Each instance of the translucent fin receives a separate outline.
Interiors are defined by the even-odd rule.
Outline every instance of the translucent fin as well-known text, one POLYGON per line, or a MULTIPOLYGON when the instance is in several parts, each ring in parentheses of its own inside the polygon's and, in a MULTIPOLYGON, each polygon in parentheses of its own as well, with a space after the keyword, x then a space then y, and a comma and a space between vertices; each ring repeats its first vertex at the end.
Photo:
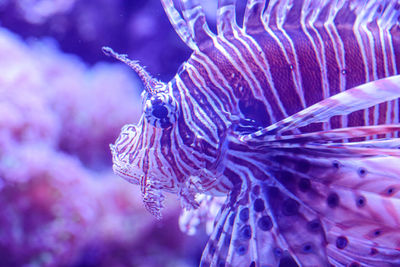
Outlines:
POLYGON ((283 132, 292 130, 314 123, 326 121, 332 117, 338 115, 346 115, 358 110, 365 109, 383 102, 389 101, 400 97, 400 75, 398 75, 367 83, 348 90, 321 101, 295 114, 257 132, 241 137, 241 141, 253 141, 264 140, 264 137, 271 135, 278 135, 283 132))
POLYGON ((265 31, 264 26, 262 19, 262 14, 265 7, 266 1, 267 0, 248 0, 247 3, 245 12, 244 19, 243 27, 246 32, 246 33, 251 34, 263 31, 265 31))
MULTIPOLYGON (((273 227, 273 223, 268 209, 260 210, 257 212, 253 211, 252 203, 237 204, 244 201, 238 201, 232 206, 232 201, 228 199, 220 213, 212 234, 203 253, 200 266, 247 266, 251 264, 258 266, 262 264, 271 264, 276 267, 279 263, 279 257, 275 256, 275 251, 283 251, 277 244, 278 235, 276 231, 273 227), (257 227, 257 221, 261 226, 257 227), (263 258, 258 256, 263 254, 263 258)), ((251 195, 252 202, 258 196, 251 195)))
POLYGON ((238 28, 238 26, 236 20, 236 0, 218 0, 217 21, 217 30, 219 35, 222 35, 228 38, 233 35, 233 31, 238 28))
POLYGON ((343 143, 344 146, 349 147, 359 147, 374 148, 378 148, 395 149, 400 147, 400 138, 391 138, 389 139, 375 140, 371 140, 359 142, 343 143))
POLYGON ((399 241, 400 237, 400 170, 400 156, 386 156, 377 148, 373 155, 354 153, 350 150, 336 149, 322 150, 298 147, 292 150, 284 149, 274 149, 262 154, 264 161, 268 161, 268 175, 272 178, 265 182, 252 179, 248 183, 250 189, 245 192, 233 191, 222 208, 213 232, 203 254, 201 266, 216 266, 223 264, 230 266, 327 266, 331 264, 337 266, 396 266, 400 261, 399 241))
POLYGON ((398 0, 383 0, 379 1, 371 0, 350 0, 346 1, 338 0, 333 1, 329 0, 298 0, 294 1, 288 0, 270 0, 263 17, 264 22, 271 28, 279 27, 290 28, 309 27, 306 25, 321 24, 341 25, 351 23, 352 18, 358 17, 358 25, 366 25, 372 23, 378 23, 385 29, 389 29, 395 25, 399 25, 398 19, 400 15, 399 3, 398 0))
POLYGON ((311 210, 293 197, 286 193, 286 188, 282 189, 275 187, 268 186, 263 189, 269 204, 270 209, 277 226, 277 230, 288 246, 288 251, 292 257, 297 261, 300 266, 329 266, 329 264, 326 252, 326 242, 324 233, 322 227, 317 227, 314 225, 319 223, 319 217, 311 210))
POLYGON ((245 197, 236 201, 228 200, 224 206, 202 257, 201 266, 221 266, 218 264, 225 264, 225 266, 327 266, 328 261, 325 250, 325 239, 322 231, 310 232, 307 224, 316 217, 304 207, 292 206, 294 200, 281 193, 278 188, 259 185, 255 185, 251 191, 246 193, 245 197), (232 207, 231 203, 235 203, 232 207))
POLYGON ((206 17, 200 4, 197 0, 180 0, 183 15, 188 27, 190 33, 198 49, 202 50, 209 47, 213 46, 213 40, 214 34, 210 30, 206 21, 206 17))
POLYGON ((383 10, 382 14, 376 18, 377 22, 377 23, 381 29, 390 30, 393 26, 394 25, 399 25, 400 23, 399 19, 400 15, 400 1, 396 0, 398 1, 391 1, 387 4, 383 10))
POLYGON ((400 262, 400 253, 398 249, 400 234, 398 230, 400 223, 400 168, 400 157, 374 155, 370 156, 358 154, 338 152, 333 149, 321 153, 317 150, 297 149, 290 151, 286 150, 278 152, 271 157, 271 173, 279 183, 281 192, 286 192, 287 196, 293 199, 293 206, 307 209, 316 216, 321 228, 325 233, 326 238, 324 246, 331 263, 346 266, 357 263, 363 266, 379 266, 380 261, 385 266, 394 266, 400 262))
POLYGON ((179 36, 185 43, 187 45, 193 50, 194 50, 198 49, 193 39, 187 24, 185 20, 183 20, 183 19, 177 10, 174 5, 173 0, 161 0, 161 2, 168 17, 170 21, 176 32, 179 36))
POLYGON ((335 141, 344 139, 364 137, 371 136, 379 134, 385 134, 392 133, 400 131, 400 124, 396 124, 394 125, 384 125, 364 126, 356 127, 342 128, 324 131, 308 133, 300 134, 289 135, 277 136, 272 135, 263 137, 265 141, 274 142, 279 141, 277 142, 304 143, 311 142, 322 143, 331 141, 335 141))
MULTIPOLYGON (((389 248, 378 245, 374 242, 356 238, 347 235, 348 232, 335 229, 326 233, 327 239, 331 245, 327 245, 327 250, 330 260, 330 262, 336 266, 354 266, 374 266, 391 267, 399 265, 399 253, 397 249, 389 248), (339 249, 338 247, 344 247, 343 249, 339 249)), ((359 229, 348 229, 350 231, 359 229)), ((399 238, 397 234, 395 238, 399 238)))

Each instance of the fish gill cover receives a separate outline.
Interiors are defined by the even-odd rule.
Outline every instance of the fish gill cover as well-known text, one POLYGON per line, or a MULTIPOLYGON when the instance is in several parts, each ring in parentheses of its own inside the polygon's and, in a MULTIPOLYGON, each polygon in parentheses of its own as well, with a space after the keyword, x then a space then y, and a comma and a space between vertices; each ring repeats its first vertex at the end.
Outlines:
POLYGON ((400 266, 399 195, 400 152, 399 148, 400 46, 400 2, 396 0, 369 1, 361 0, 336 1, 280 0, 271 1, 259 0, 237 1, 246 5, 242 23, 236 23, 236 0, 219 0, 215 2, 216 28, 210 28, 199 0, 160 0, 178 36, 193 52, 168 83, 154 77, 136 61, 107 47, 103 48, 104 53, 125 63, 137 73, 144 85, 142 96, 142 116, 137 124, 126 124, 111 148, 114 172, 130 182, 139 186, 145 207, 157 218, 161 219, 166 191, 178 195, 183 208, 188 209, 180 221, 181 228, 193 234, 198 221, 214 219, 215 210, 219 209, 200 263, 203 266, 400 266))

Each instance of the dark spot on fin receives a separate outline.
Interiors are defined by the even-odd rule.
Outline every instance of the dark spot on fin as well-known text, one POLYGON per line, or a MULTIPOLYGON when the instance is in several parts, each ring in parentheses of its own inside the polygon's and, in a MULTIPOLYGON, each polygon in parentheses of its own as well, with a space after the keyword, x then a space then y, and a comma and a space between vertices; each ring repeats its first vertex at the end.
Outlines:
POLYGON ((313 244, 308 242, 309 243, 305 243, 302 247, 302 252, 306 254, 311 253, 314 251, 313 246, 313 244))
POLYGON ((337 169, 341 168, 340 167, 340 165, 339 161, 335 160, 334 160, 332 164, 333 167, 337 169))
POLYGON ((292 216, 297 214, 299 209, 299 203, 296 201, 292 199, 288 199, 283 202, 283 207, 282 211, 285 216, 292 216))
POLYGON ((268 216, 264 216, 260 218, 257 223, 258 227, 263 231, 268 231, 272 229, 273 225, 271 218, 268 216))
POLYGON ((240 231, 240 237, 245 240, 247 240, 251 239, 252 233, 251 227, 248 225, 246 225, 242 227, 240 231))
POLYGON ((379 251, 375 248, 371 248, 370 255, 373 256, 371 255, 376 255, 378 252, 379 251))
POLYGON ((290 255, 284 255, 281 259, 279 263, 279 267, 299 267, 299 266, 295 261, 290 255))
POLYGON ((334 192, 333 192, 331 193, 330 193, 327 199, 327 203, 330 208, 336 208, 339 204, 339 200, 340 202, 338 194, 334 192))
POLYGON ((244 222, 247 222, 249 218, 249 210, 248 208, 244 208, 240 211, 239 216, 240 220, 244 222))
POLYGON ((347 238, 343 236, 339 236, 336 241, 336 247, 339 249, 343 249, 347 246, 348 242, 347 238))
POLYGON ((382 232, 380 229, 378 229, 374 231, 373 235, 376 237, 380 236, 382 232))
POLYGON ((388 196, 389 195, 392 195, 394 193, 395 189, 396 188, 390 187, 389 187, 386 192, 388 196))
POLYGON ((247 247, 243 245, 238 245, 240 246, 237 246, 235 250, 237 254, 241 255, 245 255, 247 252, 247 247))
POLYGON ((282 249, 281 249, 278 247, 277 247, 273 249, 274 254, 276 258, 281 258, 282 254, 283 254, 282 249))
POLYGON ((358 173, 360 177, 364 177, 367 173, 367 170, 364 168, 359 168, 358 171, 358 173))
POLYGON ((254 206, 254 211, 259 212, 260 212, 264 211, 265 207, 264 203, 262 199, 259 198, 255 200, 254 203, 253 208, 254 206))
POLYGON ((359 196, 356 201, 356 203, 357 207, 358 207, 360 208, 365 206, 366 202, 366 200, 364 196, 359 196))
POLYGON ((307 227, 308 231, 314 233, 318 233, 322 228, 321 224, 319 220, 320 219, 315 219, 311 221, 310 220, 307 224, 307 227))

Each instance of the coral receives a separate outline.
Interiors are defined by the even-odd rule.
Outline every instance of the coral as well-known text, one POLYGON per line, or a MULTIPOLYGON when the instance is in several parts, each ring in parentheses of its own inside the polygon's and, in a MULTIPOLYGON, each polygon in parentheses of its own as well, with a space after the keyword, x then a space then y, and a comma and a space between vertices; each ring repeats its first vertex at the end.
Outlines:
POLYGON ((159 222, 149 215, 142 205, 140 193, 135 188, 111 173, 111 160, 109 147, 124 124, 135 122, 141 112, 140 85, 128 68, 118 64, 99 63, 90 68, 76 56, 63 54, 52 39, 43 39, 27 42, 4 28, 0 28, 0 136, 0 205, 2 209, 0 216, 0 266, 160 266, 164 265, 179 266, 195 266, 199 260, 201 248, 205 240, 194 242, 183 235, 178 228, 179 206, 172 201, 164 212, 164 219, 159 222), (164 232, 159 225, 171 224, 170 231, 164 232))

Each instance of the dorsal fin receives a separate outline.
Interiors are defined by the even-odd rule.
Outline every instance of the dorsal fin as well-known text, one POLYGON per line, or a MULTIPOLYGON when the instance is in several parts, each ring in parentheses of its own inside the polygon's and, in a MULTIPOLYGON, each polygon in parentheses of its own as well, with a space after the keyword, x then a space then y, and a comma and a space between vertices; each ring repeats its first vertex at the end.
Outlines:
POLYGON ((396 0, 383 0, 381 1, 371 0, 297 0, 275 0, 269 2, 263 15, 264 22, 271 28, 279 27, 288 28, 296 28, 304 26, 330 23, 337 26, 342 25, 354 25, 357 19, 358 25, 366 25, 370 23, 377 23, 382 27, 389 29, 395 25, 399 25, 400 9, 400 1, 396 0))
POLYGON ((193 50, 202 50, 211 46, 212 46, 212 40, 215 35, 211 31, 208 26, 206 19, 206 17, 199 0, 189 0, 179 1, 181 8, 182 17, 175 6, 174 1, 170 0, 160 0, 168 17, 172 25, 177 33, 184 42, 193 50))

